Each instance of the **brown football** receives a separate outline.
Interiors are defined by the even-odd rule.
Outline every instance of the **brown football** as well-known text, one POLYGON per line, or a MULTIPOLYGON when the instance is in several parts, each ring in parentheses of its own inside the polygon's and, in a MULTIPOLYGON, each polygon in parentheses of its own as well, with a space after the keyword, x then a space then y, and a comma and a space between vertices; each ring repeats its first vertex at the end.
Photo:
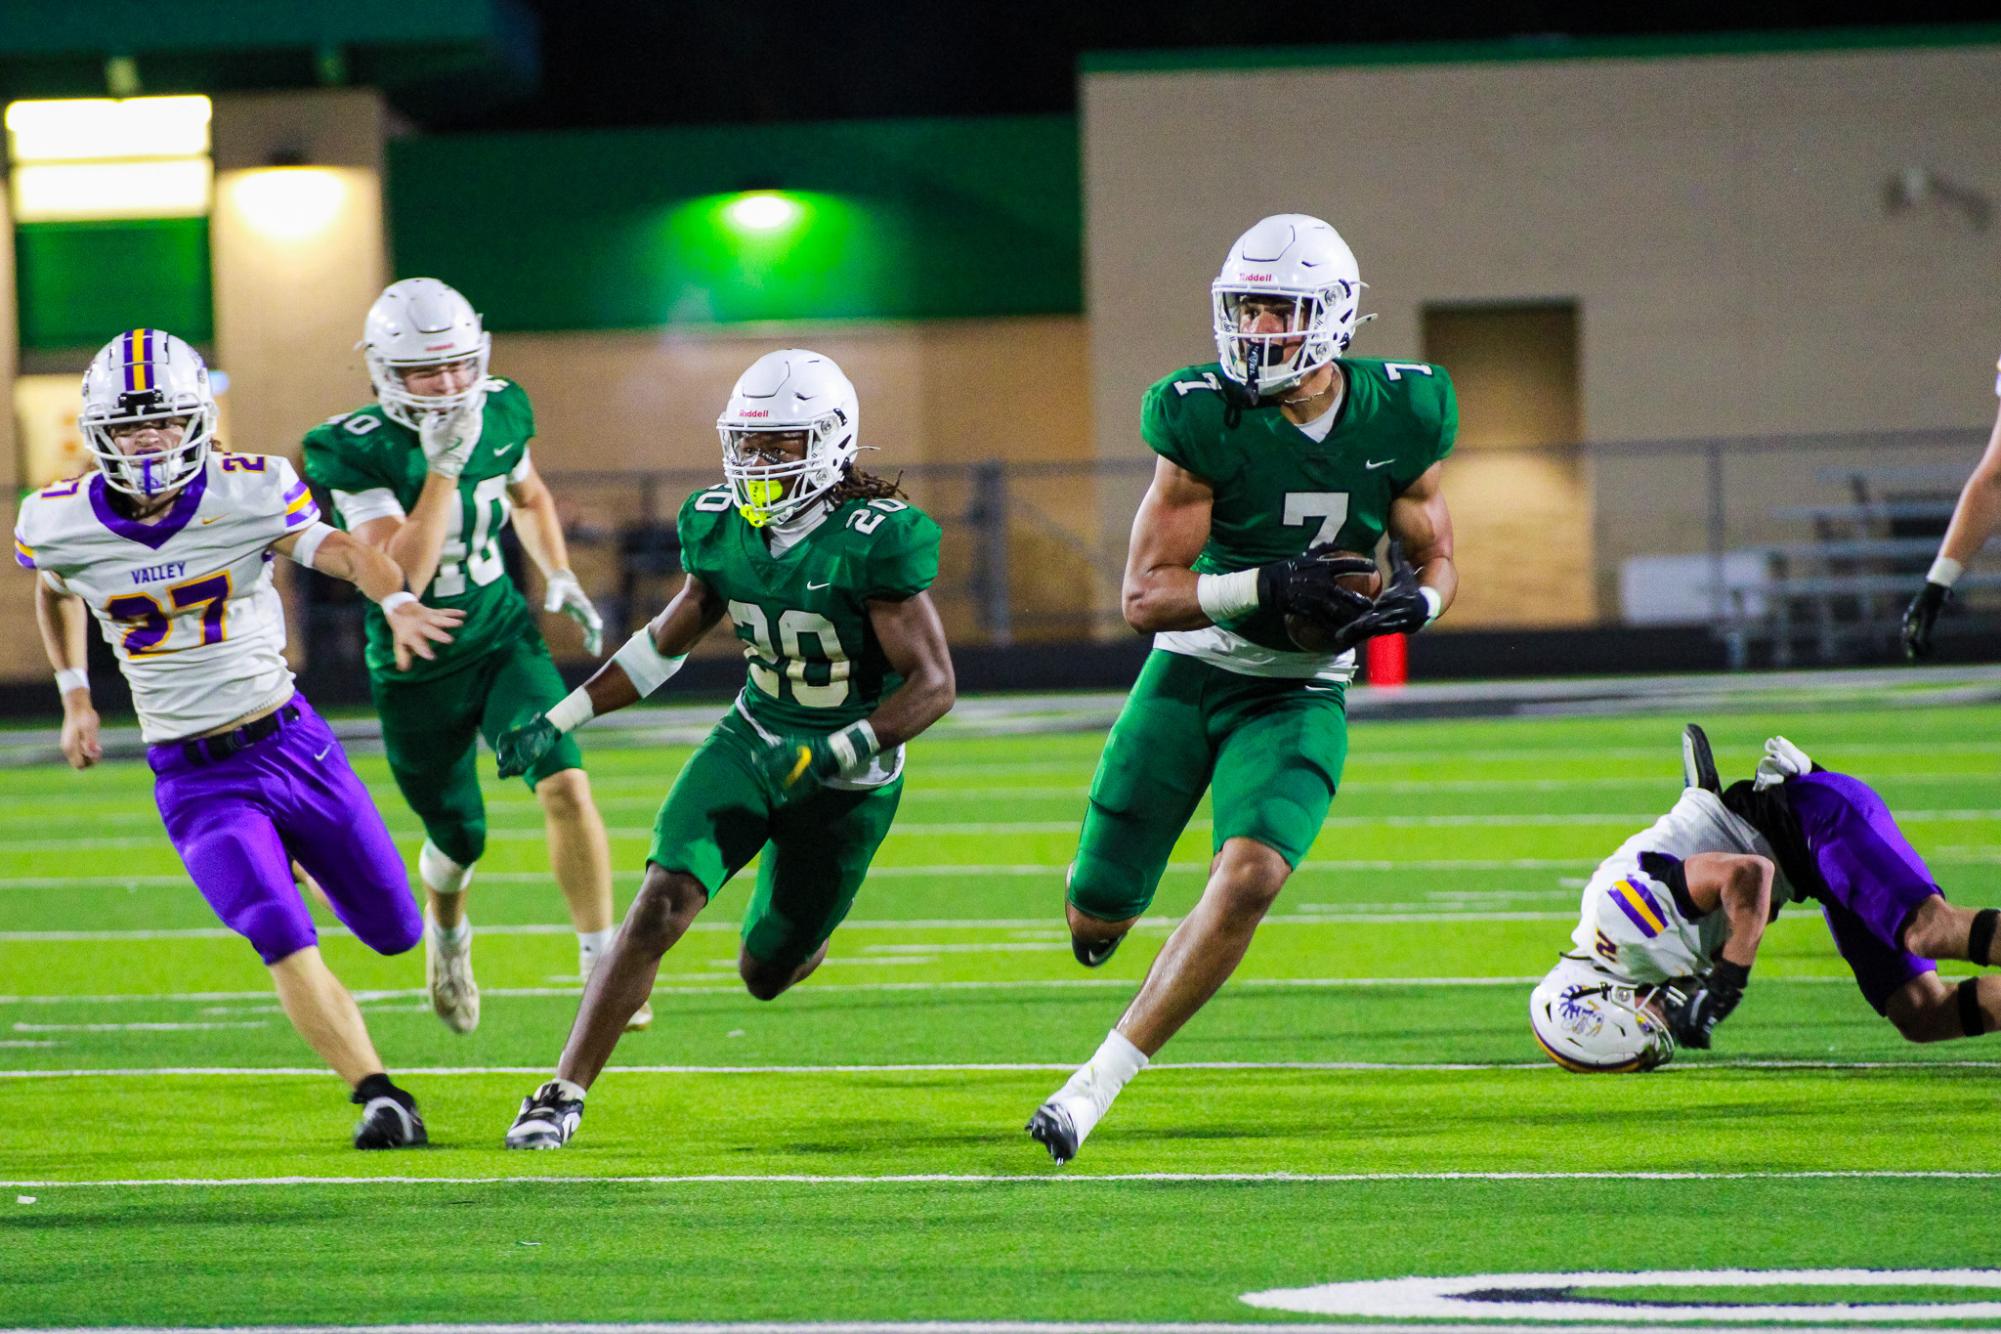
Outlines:
MULTIPOLYGON (((1308 618, 1289 614, 1284 621, 1286 633, 1301 650, 1312 652, 1330 652, 1333 647, 1333 632, 1308 618)), ((1339 586, 1373 600, 1380 594, 1383 586, 1383 579, 1379 570, 1371 573, 1345 576, 1338 580, 1339 586)), ((1367 553, 1342 551, 1334 554, 1345 556, 1361 556, 1366 559, 1374 559, 1367 553)))

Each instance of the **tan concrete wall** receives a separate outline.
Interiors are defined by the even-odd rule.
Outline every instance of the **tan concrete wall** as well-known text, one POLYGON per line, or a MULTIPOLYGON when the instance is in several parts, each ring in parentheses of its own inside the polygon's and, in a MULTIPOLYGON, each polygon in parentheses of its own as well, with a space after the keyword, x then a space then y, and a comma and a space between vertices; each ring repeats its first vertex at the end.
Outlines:
MULTIPOLYGON (((1426 303, 1571 297, 1581 306, 1582 432, 1597 441, 1984 425, 1993 413, 1989 367, 2001 335, 2001 230, 1974 231, 1960 215, 1930 204, 1892 215, 1883 202, 1891 174, 1913 163, 2001 199, 2000 49, 1956 49, 1767 56, 1275 70, 1089 74, 1083 82, 1087 307, 1092 323, 1094 446, 1106 457, 1135 452, 1138 395, 1165 368, 1210 355, 1206 287, 1233 237, 1262 214, 1296 209, 1327 216, 1355 249, 1378 321, 1360 331, 1357 354, 1406 357, 1421 351, 1419 313, 1426 303)), ((1659 510, 1654 468, 1604 468, 1592 486, 1598 529, 1659 510)), ((1487 558, 1475 511, 1519 504, 1519 494, 1486 495, 1467 458, 1447 467, 1471 582, 1487 558)), ((1734 503, 1755 515, 1787 501, 1787 470, 1753 465, 1733 471, 1734 503)), ((1680 550, 1686 525, 1664 538, 1680 550)))

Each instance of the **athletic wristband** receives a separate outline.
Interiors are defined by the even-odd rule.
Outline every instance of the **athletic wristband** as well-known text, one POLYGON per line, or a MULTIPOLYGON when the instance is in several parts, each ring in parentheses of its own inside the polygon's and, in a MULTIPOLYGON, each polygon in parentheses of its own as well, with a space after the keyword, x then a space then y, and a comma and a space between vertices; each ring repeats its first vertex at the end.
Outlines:
POLYGON ((594 706, 586 689, 580 686, 547 711, 546 716, 559 732, 566 734, 592 720, 595 716, 594 706))
POLYGON ((337 530, 323 522, 315 522, 299 535, 292 549, 290 557, 296 564, 309 569, 314 568, 314 560, 319 547, 337 530))
POLYGON ((89 691, 88 668, 78 667, 58 669, 55 673, 55 680, 60 694, 65 696, 72 691, 80 689, 89 691))
POLYGON ((1927 582, 1950 589, 1964 572, 1964 566, 1960 562, 1941 555, 1935 559, 1927 575, 1927 582))
POLYGON ((844 774, 856 772, 879 752, 880 746, 876 733, 868 721, 862 720, 831 734, 828 738, 828 744, 840 766, 840 771, 844 774))
POLYGON ((399 590, 388 595, 378 604, 385 615, 392 613, 400 606, 417 601, 416 596, 407 590, 399 590))
POLYGON ((1731 986, 1740 991, 1747 986, 1750 974, 1750 968, 1725 959, 1719 959, 1710 972, 1708 979, 1712 986, 1720 983, 1726 986, 1731 986))
POLYGON ((679 671, 686 660, 686 654, 670 657, 660 653, 653 642, 651 628, 647 626, 634 633, 613 655, 612 661, 621 667, 641 697, 647 697, 679 671))
POLYGON ((1202 574, 1197 577, 1196 590, 1198 603, 1202 611, 1214 623, 1234 619, 1255 610, 1259 606, 1258 572, 1255 568, 1228 574, 1202 574))
POLYGON ((1420 586, 1418 591, 1427 608, 1425 626, 1436 620, 1443 610, 1443 597, 1436 589, 1429 586, 1420 586))

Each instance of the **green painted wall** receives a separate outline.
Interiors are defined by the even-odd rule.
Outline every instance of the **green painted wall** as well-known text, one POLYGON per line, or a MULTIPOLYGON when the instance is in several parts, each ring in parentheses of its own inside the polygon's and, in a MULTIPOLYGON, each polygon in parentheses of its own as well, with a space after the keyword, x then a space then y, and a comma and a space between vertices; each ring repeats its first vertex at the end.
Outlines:
POLYGON ((20 346, 33 350, 96 348, 123 330, 141 326, 163 328, 192 342, 205 343, 214 337, 208 219, 189 219, 19 224, 15 231, 20 346))
POLYGON ((607 329, 805 319, 915 319, 1081 311, 1081 213, 1077 126, 1072 116, 949 119, 408 138, 389 144, 388 209, 396 272, 441 277, 466 291, 496 330, 607 329), (727 225, 727 203, 742 191, 782 189, 801 206, 791 226, 751 233, 727 225))

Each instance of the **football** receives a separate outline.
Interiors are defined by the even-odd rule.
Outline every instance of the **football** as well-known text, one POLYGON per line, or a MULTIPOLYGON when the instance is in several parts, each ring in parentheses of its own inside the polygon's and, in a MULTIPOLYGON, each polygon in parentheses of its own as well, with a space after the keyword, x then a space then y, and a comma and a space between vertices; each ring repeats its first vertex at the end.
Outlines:
MULTIPOLYGON (((1312 652, 1329 652, 1333 650, 1334 631, 1304 616, 1287 615, 1284 622, 1287 636, 1302 650, 1312 652)), ((1380 594, 1383 584, 1382 574, 1378 571, 1341 577, 1338 581, 1340 587, 1373 600, 1380 594)), ((1374 559, 1367 553, 1342 551, 1334 554, 1345 556, 1359 556, 1365 559, 1374 559)))

